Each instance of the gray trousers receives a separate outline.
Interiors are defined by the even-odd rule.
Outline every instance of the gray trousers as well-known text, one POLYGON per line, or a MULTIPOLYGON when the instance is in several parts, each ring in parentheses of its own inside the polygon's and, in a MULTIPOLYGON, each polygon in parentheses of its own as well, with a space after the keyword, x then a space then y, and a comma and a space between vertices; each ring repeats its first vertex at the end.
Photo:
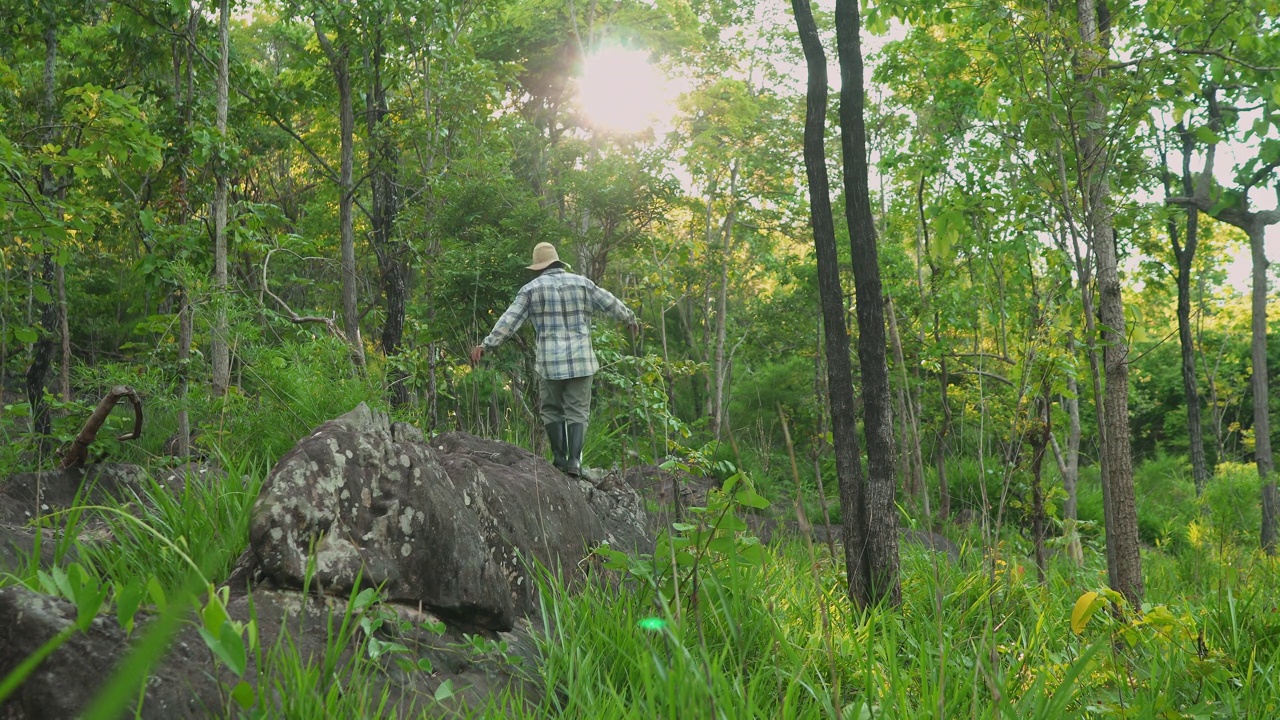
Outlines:
POLYGON ((549 380, 540 378, 540 413, 544 425, 564 421, 569 423, 587 425, 589 417, 593 375, 563 380, 549 380))

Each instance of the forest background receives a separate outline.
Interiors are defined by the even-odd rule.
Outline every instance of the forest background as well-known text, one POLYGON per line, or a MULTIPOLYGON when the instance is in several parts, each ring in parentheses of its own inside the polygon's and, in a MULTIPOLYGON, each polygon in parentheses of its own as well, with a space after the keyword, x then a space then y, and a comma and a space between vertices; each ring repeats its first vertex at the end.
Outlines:
MULTIPOLYGON (((108 387, 128 383, 145 396, 150 429, 138 444, 104 444, 106 455, 138 458, 193 449, 274 460, 315 425, 367 399, 432 432, 458 428, 541 449, 532 343, 525 336, 474 369, 465 360, 522 283, 531 246, 551 240, 576 270, 608 288, 639 313, 646 328, 637 342, 606 326, 595 331, 602 364, 586 462, 602 467, 677 459, 711 475, 749 474, 765 497, 791 498, 793 446, 804 515, 840 523, 814 241, 801 140, 805 117, 804 59, 790 8, 772 2, 511 0, 262 2, 247 6, 132 0, 112 3, 0 1, 0 390, 0 472, 49 465, 108 387), (584 112, 578 81, 600 52, 639 53, 681 88, 659 119, 624 131, 584 112)), ((1209 526, 1246 554, 1277 541, 1269 425, 1280 346, 1270 340, 1263 238, 1280 222, 1280 9, 1273 0, 1221 4, 1154 0, 1121 6, 985 3, 887 2, 862 8, 868 53, 866 125, 872 170, 870 192, 884 293, 895 477, 902 524, 946 528, 951 518, 1011 528, 1007 541, 1026 554, 1057 545, 1073 564, 1107 568, 1104 391, 1126 397, 1137 536, 1145 553, 1203 553, 1209 526), (1105 255, 1119 284, 1108 291, 1105 255), (1252 279, 1241 273, 1252 246, 1252 279)), ((841 267, 851 264, 844 192, 833 193, 841 267)), ((845 320, 857 340, 853 276, 844 272, 845 320)), ((834 48, 832 8, 814 7, 820 35, 834 48)), ((844 165, 830 161, 834 189, 843 187, 844 165)), ((839 146, 833 105, 827 146, 839 146)))

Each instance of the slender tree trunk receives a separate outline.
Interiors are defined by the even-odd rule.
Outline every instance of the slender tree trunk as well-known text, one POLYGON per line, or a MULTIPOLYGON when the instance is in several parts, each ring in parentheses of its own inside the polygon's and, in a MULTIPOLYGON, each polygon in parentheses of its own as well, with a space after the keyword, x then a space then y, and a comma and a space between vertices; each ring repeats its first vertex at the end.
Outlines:
POLYGON ((855 606, 865 606, 875 601, 868 583, 868 557, 866 553, 865 516, 861 510, 863 485, 856 426, 851 361, 844 315, 844 297, 839 275, 838 257, 825 158, 825 126, 827 99, 826 59, 808 0, 791 0, 808 69, 806 116, 804 135, 804 157, 809 189, 811 221, 813 227, 826 352, 828 388, 836 471, 839 490, 848 593, 855 606))
POLYGON ((395 224, 399 213, 400 199, 396 182, 396 171, 399 161, 397 148, 385 124, 390 113, 383 79, 384 53, 381 31, 375 30, 368 62, 370 74, 369 110, 367 116, 370 180, 372 198, 371 219, 373 243, 380 270, 386 313, 381 340, 383 350, 388 360, 388 401, 394 407, 405 407, 410 401, 407 372, 394 359, 400 354, 406 310, 407 290, 403 243, 395 237, 395 224))
MULTIPOLYGON (((215 322, 212 335, 211 355, 212 373, 212 390, 215 397, 222 397, 227 394, 230 382, 229 332, 226 302, 228 285, 227 262, 227 238, 226 234, 229 181, 229 170, 223 160, 215 160, 216 174, 216 184, 213 202, 214 230, 214 291, 217 298, 215 304, 215 322)), ((220 142, 226 143, 229 83, 229 0, 221 0, 219 19, 219 39, 220 51, 217 84, 216 116, 215 125, 220 142)))
POLYGON ((1077 19, 1080 38, 1084 46, 1081 55, 1088 74, 1083 75, 1086 119, 1080 130, 1081 162, 1083 166, 1086 223, 1094 252, 1099 295, 1099 316, 1102 326, 1105 406, 1100 423, 1106 427, 1107 474, 1104 478, 1111 510, 1106 539, 1111 550, 1109 561, 1115 566, 1112 575, 1113 588, 1122 593, 1134 609, 1141 608, 1143 588, 1133 480, 1128 405, 1128 368, 1126 326, 1113 223, 1108 175, 1109 154, 1105 137, 1107 114, 1105 102, 1094 84, 1100 80, 1105 59, 1096 49, 1110 47, 1109 15, 1104 0, 1077 0, 1077 19))
POLYGON ((902 410, 904 474, 904 492, 917 501, 925 491, 923 476, 923 461, 918 418, 915 411, 914 399, 911 394, 911 386, 892 299, 890 296, 886 303, 890 341, 892 347, 896 365, 900 370, 902 378, 898 394, 900 406, 902 410))
POLYGON ((335 48, 326 35, 317 16, 313 17, 317 40, 327 56, 339 95, 340 150, 339 193, 340 248, 342 272, 343 330, 353 349, 354 360, 359 367, 364 367, 365 359, 359 324, 357 283, 353 215, 355 189, 354 184, 354 111, 349 64, 350 47, 340 36, 339 45, 335 48))
POLYGON ((1261 546, 1268 555, 1276 554, 1277 536, 1277 516, 1280 511, 1274 474, 1274 462, 1271 447, 1269 412, 1267 344, 1267 271, 1269 264, 1265 254, 1265 227, 1260 223, 1252 223, 1248 229, 1252 260, 1252 304, 1251 343, 1252 377, 1251 382, 1254 412, 1255 460, 1259 477, 1263 487, 1262 498, 1261 546))
POLYGON ((716 313, 713 402, 711 418, 711 424, 717 443, 720 439, 724 410, 724 392, 727 367, 725 355, 727 330, 729 267, 733 243, 733 235, 736 213, 736 192, 739 175, 739 164, 736 159, 731 163, 728 208, 722 229, 721 270, 716 301, 716 313))
POLYGON ((1041 584, 1045 583, 1047 566, 1045 548, 1045 540, 1047 521, 1042 484, 1042 472, 1044 456, 1051 437, 1051 400, 1050 389, 1047 381, 1042 388, 1041 397, 1034 401, 1038 406, 1036 431, 1032 438, 1033 457, 1032 462, 1032 531, 1038 579, 1041 584))
MULTIPOLYGON (((733 221, 737 216, 737 177, 739 177, 739 164, 735 158, 730 165, 730 174, 728 174, 728 208, 724 213, 724 222, 721 229, 721 275, 716 294, 716 348, 714 352, 712 397, 710 396, 712 432, 716 433, 716 442, 721 438, 721 427, 724 423, 724 380, 728 371, 726 360, 724 356, 724 345, 728 331, 728 267, 733 249, 733 221)), ((707 207, 708 222, 710 222, 710 203, 707 207)))
MULTIPOLYGON (((1199 212, 1196 207, 1186 207, 1185 212, 1185 238, 1180 238, 1178 222, 1172 215, 1168 221, 1168 231, 1178 270, 1176 279, 1177 289, 1177 318, 1181 354, 1184 397, 1187 408, 1190 457, 1197 496, 1201 495, 1209 479, 1209 472, 1204 449, 1200 402, 1198 392, 1191 322, 1191 272, 1198 241, 1198 224, 1199 212)), ((1183 164, 1182 169, 1183 190, 1188 197, 1195 194, 1195 182, 1190 166, 1195 147, 1195 137, 1180 123, 1178 129, 1182 145, 1183 164)), ((1170 175, 1165 157, 1162 151, 1166 196, 1170 196, 1170 175)))
MULTIPOLYGON (((1083 564, 1083 555, 1077 529, 1078 507, 1079 452, 1082 435, 1079 408, 1079 392, 1078 383, 1074 375, 1068 375, 1067 386, 1070 397, 1061 397, 1061 404, 1068 417, 1068 431, 1066 439, 1066 449, 1061 448, 1053 434, 1049 436, 1066 497, 1063 504, 1064 535, 1068 538, 1067 551, 1070 558, 1078 565, 1083 564)), ((1074 354, 1074 341, 1069 338, 1067 346, 1068 352, 1074 354)))
MULTIPOLYGON (((53 249, 47 246, 41 255, 39 281, 50 299, 39 304, 40 335, 33 348, 32 359, 26 374, 26 392, 32 412, 32 431, 38 437, 37 446, 42 456, 49 450, 52 424, 48 405, 45 400, 46 378, 52 363, 54 338, 58 328, 58 307, 53 299, 55 295, 56 273, 53 249)), ((43 70, 43 93, 40 110, 42 145, 54 144, 57 129, 56 71, 58 47, 57 16, 53 3, 47 3, 44 9, 44 32, 45 54, 43 70)), ((52 167, 46 163, 41 169, 40 191, 53 215, 60 214, 57 208, 59 191, 52 167)))
POLYGON ((875 602, 887 599, 894 606, 901 601, 898 573, 898 526, 892 451, 892 415, 886 356, 884 305, 873 217, 871 213, 864 108, 865 97, 859 11, 856 0, 837 0, 835 16, 841 83, 840 120, 846 203, 846 219, 849 228, 858 325, 858 352, 863 392, 864 422, 868 460, 868 475, 862 508, 866 534, 868 598, 875 602))
POLYGON ((55 282, 57 293, 59 333, 61 342, 60 380, 60 393, 62 402, 70 403, 72 398, 69 374, 71 362, 71 349, 69 331, 69 323, 65 276, 65 270, 62 265, 55 263, 55 282))

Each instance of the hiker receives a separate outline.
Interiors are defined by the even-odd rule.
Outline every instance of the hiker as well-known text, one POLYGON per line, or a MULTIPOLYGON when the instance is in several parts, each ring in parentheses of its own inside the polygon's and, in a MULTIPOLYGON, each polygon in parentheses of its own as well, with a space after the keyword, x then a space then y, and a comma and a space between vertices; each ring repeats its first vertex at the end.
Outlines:
POLYGON ((599 366, 591 344, 591 318, 594 313, 604 313, 629 326, 633 336, 639 332, 638 318, 620 300, 585 277, 567 272, 552 243, 542 242, 534 247, 530 269, 539 275, 522 287, 511 304, 482 343, 472 350, 470 358, 473 365, 478 364, 486 351, 497 348, 531 317, 536 331, 536 370, 540 378, 541 416, 553 453, 555 467, 576 478, 581 473, 581 457, 590 408, 592 379, 599 366))

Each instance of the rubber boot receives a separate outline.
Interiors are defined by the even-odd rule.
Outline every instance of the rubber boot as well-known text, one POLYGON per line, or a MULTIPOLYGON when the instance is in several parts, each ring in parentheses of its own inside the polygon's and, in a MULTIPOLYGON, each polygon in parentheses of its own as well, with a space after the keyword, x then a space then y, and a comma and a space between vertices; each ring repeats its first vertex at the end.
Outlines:
POLYGON ((581 469, 581 455, 585 438, 585 425, 580 423, 568 423, 567 428, 567 441, 568 463, 565 472, 572 477, 580 477, 581 469))
POLYGON ((566 431, 566 425, 564 421, 550 423, 545 425, 548 440, 553 453, 553 463, 556 468, 562 471, 566 471, 568 466, 568 441, 566 431))

